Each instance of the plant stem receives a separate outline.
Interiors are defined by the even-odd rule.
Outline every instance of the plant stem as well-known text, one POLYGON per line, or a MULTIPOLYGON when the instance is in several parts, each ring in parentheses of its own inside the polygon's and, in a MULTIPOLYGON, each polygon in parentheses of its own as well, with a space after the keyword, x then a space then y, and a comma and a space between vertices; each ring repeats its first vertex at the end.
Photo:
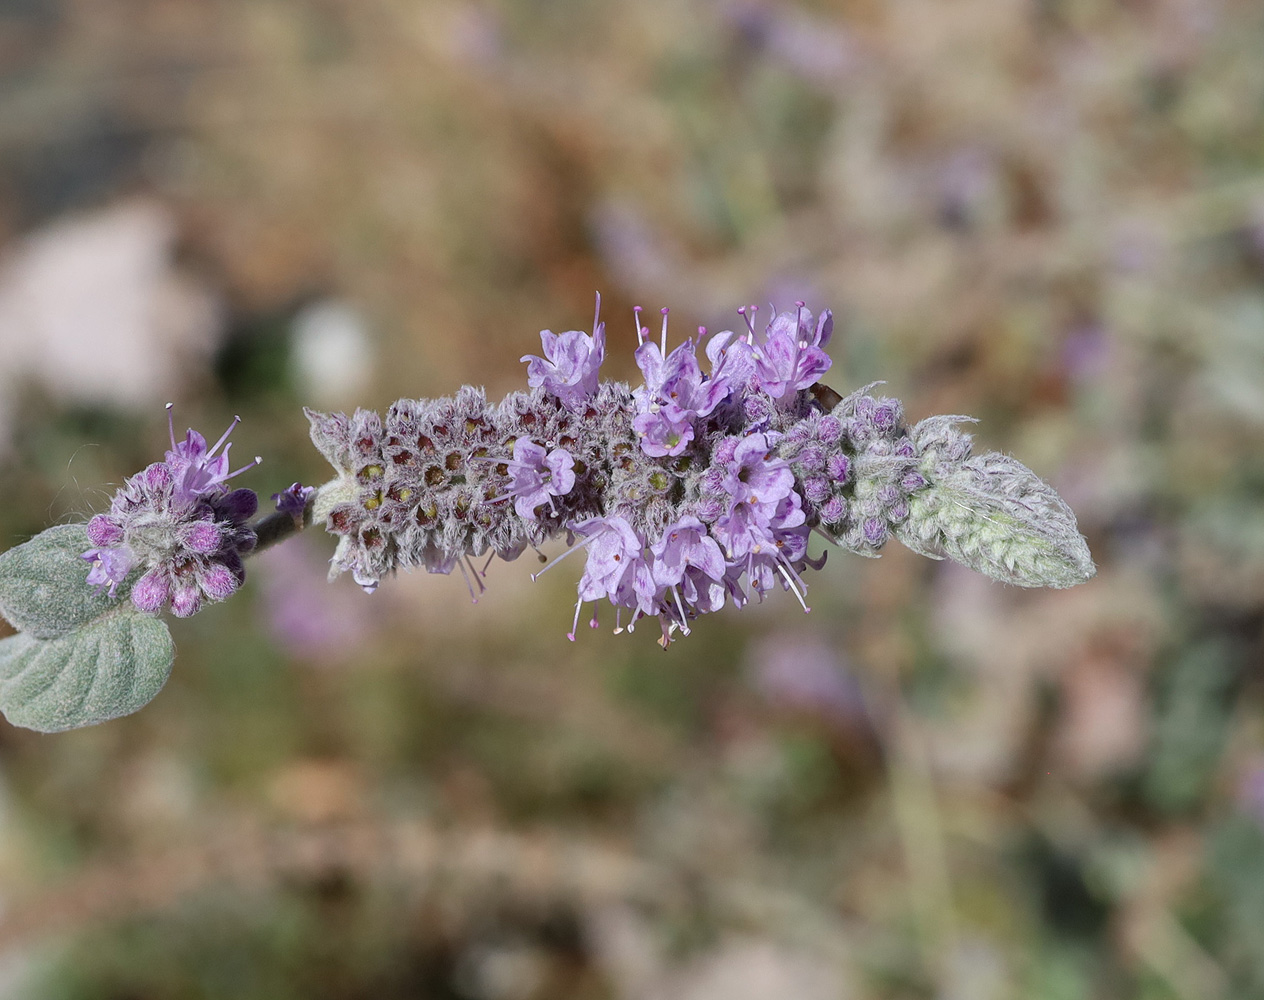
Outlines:
POLYGON ((256 555, 298 533, 311 524, 313 507, 319 491, 309 497, 301 518, 286 512, 277 511, 260 518, 252 526, 257 538, 256 546, 246 556, 256 555))

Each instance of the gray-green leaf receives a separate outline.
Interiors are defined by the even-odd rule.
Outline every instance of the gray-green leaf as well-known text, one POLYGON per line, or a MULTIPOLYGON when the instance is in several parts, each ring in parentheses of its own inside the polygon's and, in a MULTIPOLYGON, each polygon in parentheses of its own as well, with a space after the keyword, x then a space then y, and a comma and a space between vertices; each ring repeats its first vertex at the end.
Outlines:
POLYGON ((36 638, 50 638, 65 635, 103 614, 119 603, 119 598, 110 598, 104 590, 85 583, 90 565, 81 558, 83 552, 92 547, 83 524, 54 526, 28 541, 0 554, 0 613, 19 630, 36 638))
POLYGON ((134 712, 154 698, 169 677, 174 655, 174 645, 166 624, 125 604, 70 634, 61 637, 41 639, 25 632, 0 640, 0 709, 12 724, 43 732, 57 732, 99 723, 134 712))
POLYGON ((990 453, 966 460, 955 466, 941 465, 937 477, 910 499, 910 517, 895 530, 898 538, 910 549, 933 558, 950 558, 992 578, 1021 586, 1065 588, 1087 581, 1097 572, 1071 509, 1051 487, 1018 461, 999 453, 990 453))

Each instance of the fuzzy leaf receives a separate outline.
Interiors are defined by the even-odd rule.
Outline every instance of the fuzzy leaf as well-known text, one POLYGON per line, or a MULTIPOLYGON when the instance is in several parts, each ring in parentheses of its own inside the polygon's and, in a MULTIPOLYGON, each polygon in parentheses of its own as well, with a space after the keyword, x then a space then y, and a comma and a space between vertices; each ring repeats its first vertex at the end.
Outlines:
POLYGON ((134 712, 154 698, 168 678, 174 657, 174 644, 165 623, 135 610, 130 604, 123 604, 76 631, 57 638, 38 638, 26 632, 0 640, 0 709, 12 724, 43 732, 57 732, 99 723, 134 712))
POLYGON ((962 462, 954 467, 940 466, 940 475, 911 498, 909 519, 896 529, 897 538, 913 551, 934 558, 950 558, 994 579, 1021 586, 1065 588, 1087 581, 1097 572, 1071 509, 1049 485, 1012 457, 991 452, 962 462))
POLYGON ((37 638, 45 639, 66 635, 120 604, 120 598, 110 598, 104 590, 85 583, 90 566, 80 556, 92 547, 83 524, 54 526, 28 541, 0 554, 0 613, 19 630, 37 638))

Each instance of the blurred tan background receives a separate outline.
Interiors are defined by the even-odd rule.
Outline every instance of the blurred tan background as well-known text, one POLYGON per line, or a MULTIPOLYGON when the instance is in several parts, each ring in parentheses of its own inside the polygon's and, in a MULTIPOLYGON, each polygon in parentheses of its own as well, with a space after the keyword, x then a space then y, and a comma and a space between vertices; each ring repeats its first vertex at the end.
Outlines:
POLYGON ((829 384, 842 392, 881 377, 914 418, 941 412, 978 415, 978 448, 1010 451, 1056 485, 1074 506, 1100 566, 1097 580, 1069 592, 1021 592, 890 547, 878 562, 833 552, 802 613, 788 596, 706 618, 665 656, 647 634, 566 637, 578 561, 529 583, 529 560, 496 566, 477 606, 459 580, 414 574, 366 596, 347 581, 323 582, 332 539, 314 532, 253 561, 244 593, 176 627, 177 665, 165 692, 135 717, 56 737, 0 726, 0 997, 22 1000, 403 1000, 1075 1000, 1264 998, 1264 8, 1247 0, 854 0, 841 2, 513 0, 0 0, 0 547, 104 507, 114 485, 162 453, 164 402, 209 436, 239 412, 238 455, 266 458, 243 482, 262 494, 326 477, 299 408, 372 406, 482 383, 493 397, 520 386, 540 329, 587 329, 598 289, 610 328, 609 374, 634 375, 632 306, 671 307, 675 333, 732 326, 738 304, 801 299, 838 317, 829 384))

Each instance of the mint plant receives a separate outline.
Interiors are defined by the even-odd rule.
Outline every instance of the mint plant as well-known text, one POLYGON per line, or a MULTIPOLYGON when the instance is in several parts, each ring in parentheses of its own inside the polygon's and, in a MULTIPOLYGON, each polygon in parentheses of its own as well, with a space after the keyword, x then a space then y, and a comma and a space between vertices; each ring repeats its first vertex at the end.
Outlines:
POLYGON ((756 307, 740 309, 745 327, 668 347, 667 309, 656 341, 636 311, 638 387, 599 379, 606 341, 599 300, 592 331, 542 332, 542 356, 526 355, 528 388, 493 404, 474 386, 437 400, 400 399, 383 415, 360 409, 350 415, 307 410, 312 440, 337 474, 319 489, 296 484, 273 495, 275 510, 258 519, 256 493, 227 485, 262 459, 230 472, 231 426, 212 447, 192 429, 178 442, 168 406, 170 451, 124 483, 105 511, 82 525, 59 525, 0 556, 0 612, 20 631, 0 643, 0 708, 12 723, 47 732, 89 725, 133 712, 155 696, 171 670, 174 648, 160 611, 185 618, 239 590, 249 556, 316 522, 337 538, 330 578, 347 571, 367 593, 401 568, 463 574, 472 594, 483 587, 488 555, 510 560, 561 535, 570 547, 544 569, 579 551, 585 557, 569 637, 573 642, 585 604, 614 606, 616 632, 654 620, 664 649, 705 614, 788 590, 807 612, 805 573, 826 563, 808 554, 812 534, 851 552, 874 557, 892 537, 931 559, 950 558, 999 581, 1026 587, 1070 587, 1096 572, 1071 510, 1054 490, 1018 461, 996 452, 973 457, 967 416, 936 416, 909 425, 899 401, 872 394, 877 382, 843 397, 818 381, 830 369, 831 312, 814 317, 802 302, 759 327, 756 307))

